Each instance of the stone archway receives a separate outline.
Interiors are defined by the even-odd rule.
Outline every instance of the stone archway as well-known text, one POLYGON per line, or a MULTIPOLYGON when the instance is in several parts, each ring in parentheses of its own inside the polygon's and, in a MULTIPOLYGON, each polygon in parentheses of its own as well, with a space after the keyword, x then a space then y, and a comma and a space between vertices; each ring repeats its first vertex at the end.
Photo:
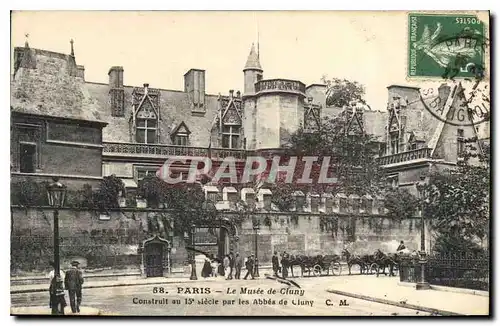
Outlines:
POLYGON ((238 240, 239 242, 238 230, 236 226, 230 220, 225 218, 221 218, 216 220, 209 223, 202 223, 197 225, 198 228, 208 228, 217 229, 219 233, 218 232, 217 255, 220 257, 231 252, 235 253, 235 251, 239 249, 238 240))
POLYGON ((143 247, 141 270, 142 277, 158 277, 167 276, 171 271, 171 261, 170 257, 171 249, 171 245, 169 241, 156 235, 143 241, 142 249, 143 247))

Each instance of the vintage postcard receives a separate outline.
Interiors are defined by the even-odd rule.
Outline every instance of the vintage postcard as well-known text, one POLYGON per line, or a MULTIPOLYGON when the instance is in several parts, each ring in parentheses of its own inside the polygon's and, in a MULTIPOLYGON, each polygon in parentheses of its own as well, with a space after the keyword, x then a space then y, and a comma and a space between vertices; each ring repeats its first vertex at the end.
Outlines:
POLYGON ((226 11, 127 11, 13 11, 11 15, 10 137, 11 215, 11 315, 194 316, 490 316, 490 14, 486 11, 226 11))

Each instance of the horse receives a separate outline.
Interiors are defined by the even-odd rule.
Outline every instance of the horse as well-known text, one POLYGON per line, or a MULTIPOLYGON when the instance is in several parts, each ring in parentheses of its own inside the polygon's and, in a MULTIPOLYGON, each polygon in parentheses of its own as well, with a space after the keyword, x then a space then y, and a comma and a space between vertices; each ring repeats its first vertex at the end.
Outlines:
POLYGON ((375 259, 378 265, 377 272, 377 278, 379 275, 380 270, 382 267, 382 271, 384 275, 387 275, 385 271, 385 267, 389 267, 389 276, 395 276, 394 271, 394 266, 398 264, 399 262, 399 258, 397 254, 395 254, 389 255, 384 253, 379 249, 377 249, 377 250, 374 254, 375 259))
POLYGON ((346 249, 348 248, 344 248, 342 251, 341 256, 346 258, 347 266, 348 264, 349 275, 351 275, 351 269, 352 265, 358 265, 360 268, 360 274, 363 274, 363 272, 366 268, 366 264, 364 260, 359 256, 355 255, 351 255, 351 253, 346 249))

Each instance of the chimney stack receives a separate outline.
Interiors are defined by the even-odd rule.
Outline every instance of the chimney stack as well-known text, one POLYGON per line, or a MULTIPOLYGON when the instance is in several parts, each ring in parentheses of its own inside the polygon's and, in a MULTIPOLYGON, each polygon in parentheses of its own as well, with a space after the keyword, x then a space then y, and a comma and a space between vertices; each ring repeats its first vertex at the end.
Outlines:
POLYGON ((189 98, 193 105, 193 111, 204 111, 205 97, 205 71, 200 69, 190 69, 184 76, 184 81, 185 85, 184 90, 188 94, 189 98))
POLYGON ((111 67, 108 73, 109 77, 109 87, 112 88, 122 88, 123 86, 123 74, 124 70, 123 67, 119 66, 115 66, 111 67))
POLYGON ((113 117, 124 117, 124 99, 123 76, 123 67, 119 66, 114 66, 110 68, 108 73, 109 77, 109 93, 111 108, 111 113, 113 117))

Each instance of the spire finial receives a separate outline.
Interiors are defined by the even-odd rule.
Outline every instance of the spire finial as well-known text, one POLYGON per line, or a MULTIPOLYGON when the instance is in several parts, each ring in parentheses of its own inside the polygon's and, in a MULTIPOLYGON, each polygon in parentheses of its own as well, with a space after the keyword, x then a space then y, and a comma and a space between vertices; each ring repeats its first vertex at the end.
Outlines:
POLYGON ((72 39, 70 39, 71 49, 71 56, 74 56, 74 46, 73 48, 74 40, 72 39))
POLYGON ((257 56, 260 60, 260 48, 259 33, 259 29, 257 24, 257 56))
POLYGON ((26 33, 25 36, 25 47, 29 47, 28 41, 29 37, 29 33, 26 33))

